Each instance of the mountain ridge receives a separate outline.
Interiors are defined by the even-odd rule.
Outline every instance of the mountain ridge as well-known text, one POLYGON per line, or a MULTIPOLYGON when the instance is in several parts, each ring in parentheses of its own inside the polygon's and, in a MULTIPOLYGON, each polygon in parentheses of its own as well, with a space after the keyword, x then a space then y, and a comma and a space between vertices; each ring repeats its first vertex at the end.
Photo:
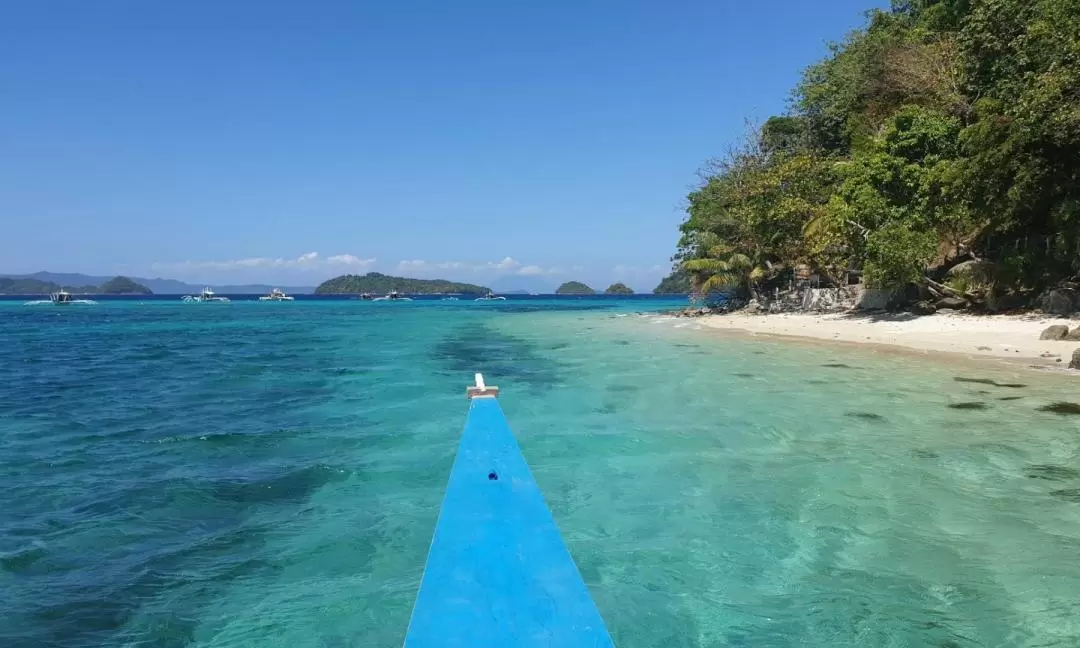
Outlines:
MULTIPOLYGON (((173 279, 129 277, 132 281, 146 287, 157 295, 179 295, 199 292, 208 285, 217 292, 223 294, 265 294, 274 288, 280 288, 291 294, 313 294, 315 286, 294 287, 266 284, 192 284, 173 279)), ((18 274, 0 273, 0 278, 13 279, 30 279, 67 287, 99 286, 113 279, 115 276, 98 276, 79 273, 57 273, 46 271, 18 274)))

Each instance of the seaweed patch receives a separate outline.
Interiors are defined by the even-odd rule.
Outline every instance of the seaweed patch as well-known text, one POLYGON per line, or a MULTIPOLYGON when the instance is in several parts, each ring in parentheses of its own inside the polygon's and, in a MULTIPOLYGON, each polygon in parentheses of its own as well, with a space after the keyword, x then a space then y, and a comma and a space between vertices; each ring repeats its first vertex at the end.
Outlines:
POLYGON ((879 414, 874 413, 870 412, 847 412, 845 416, 867 420, 873 420, 877 421, 884 420, 885 417, 879 414))
POLYGON ((969 410, 977 410, 986 409, 986 403, 980 402, 962 402, 958 403, 952 403, 947 406, 952 409, 969 410))
POLYGON ((1041 411, 1053 413, 1061 415, 1080 415, 1080 404, 1073 403, 1069 402, 1059 401, 1037 408, 1041 411))

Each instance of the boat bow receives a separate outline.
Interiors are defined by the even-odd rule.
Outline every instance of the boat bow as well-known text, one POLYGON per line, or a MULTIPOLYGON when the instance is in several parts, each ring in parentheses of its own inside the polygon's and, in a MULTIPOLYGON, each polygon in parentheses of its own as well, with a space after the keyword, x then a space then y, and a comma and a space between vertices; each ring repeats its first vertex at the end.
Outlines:
POLYGON ((454 646, 516 648, 534 647, 599 648, 613 645, 599 613, 564 542, 497 401, 498 388, 486 386, 478 373, 476 385, 468 390, 471 406, 448 484, 407 635, 404 648, 450 647, 454 646))

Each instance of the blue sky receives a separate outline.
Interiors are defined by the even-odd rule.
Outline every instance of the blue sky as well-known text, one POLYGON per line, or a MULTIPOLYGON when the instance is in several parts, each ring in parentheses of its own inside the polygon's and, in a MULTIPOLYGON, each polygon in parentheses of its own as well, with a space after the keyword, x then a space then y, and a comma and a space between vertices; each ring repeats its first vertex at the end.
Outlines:
POLYGON ((639 290, 651 289, 669 265, 686 192, 696 181, 696 170, 744 131, 744 119, 761 120, 781 110, 803 67, 825 55, 827 42, 862 24, 868 0, 723 2, 505 1, 215 1, 16 0, 4 4, 0 40, 0 272, 59 271, 165 277, 222 283, 254 281, 309 285, 344 272, 378 271, 539 287, 577 278, 599 285, 622 279, 639 290))

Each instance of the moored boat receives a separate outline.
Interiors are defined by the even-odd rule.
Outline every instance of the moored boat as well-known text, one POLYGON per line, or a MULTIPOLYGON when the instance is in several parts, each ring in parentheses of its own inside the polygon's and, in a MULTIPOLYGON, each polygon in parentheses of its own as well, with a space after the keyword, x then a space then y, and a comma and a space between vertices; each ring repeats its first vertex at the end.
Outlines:
POLYGON ((181 298, 181 300, 187 303, 194 303, 213 302, 226 303, 230 301, 229 298, 222 296, 216 296, 214 292, 208 287, 205 287, 199 295, 186 295, 181 298))
POLYGON ((259 297, 259 301, 293 301, 295 297, 287 295, 282 289, 275 288, 267 295, 259 297))
POLYGON ((502 296, 498 296, 493 293, 489 291, 486 295, 475 299, 474 301, 491 301, 506 300, 506 298, 502 296))
POLYGON ((66 290, 62 289, 50 294, 48 300, 35 300, 24 303, 26 305, 51 304, 61 306, 71 305, 75 304, 90 305, 96 304, 96 301, 88 299, 77 299, 66 290))
POLYGON ((373 299, 372 301, 412 301, 412 299, 403 295, 402 295, 395 290, 392 290, 386 295, 382 297, 378 297, 373 299))

